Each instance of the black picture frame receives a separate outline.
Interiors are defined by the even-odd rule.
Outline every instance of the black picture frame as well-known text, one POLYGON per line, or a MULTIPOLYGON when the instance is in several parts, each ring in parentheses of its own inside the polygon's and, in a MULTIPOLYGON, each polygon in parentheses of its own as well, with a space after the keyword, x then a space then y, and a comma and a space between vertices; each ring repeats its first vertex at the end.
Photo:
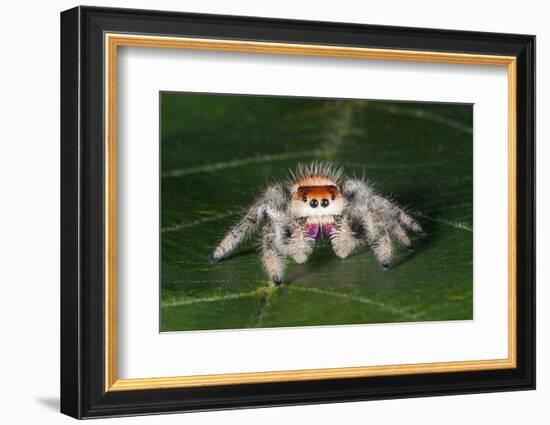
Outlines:
POLYGON ((504 34, 275 19, 88 7, 77 7, 61 13, 61 413, 80 418, 304 404, 535 389, 535 37, 530 35, 504 34), (303 43, 325 45, 513 56, 517 59, 517 368, 511 369, 287 382, 112 392, 105 392, 104 294, 104 144, 104 32, 131 33, 240 40, 255 40, 279 43, 303 43))

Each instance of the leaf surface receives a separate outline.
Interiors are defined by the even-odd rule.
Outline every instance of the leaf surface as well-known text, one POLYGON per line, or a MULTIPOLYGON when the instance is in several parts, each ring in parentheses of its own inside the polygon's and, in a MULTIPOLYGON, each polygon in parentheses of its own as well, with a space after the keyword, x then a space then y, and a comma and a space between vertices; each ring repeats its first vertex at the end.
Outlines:
POLYGON ((163 93, 161 99, 161 329, 166 331, 453 320, 472 319, 473 304, 472 281, 473 220, 472 187, 472 105, 291 98, 163 93), (284 286, 277 289, 271 287, 262 268, 257 238, 245 243, 231 256, 217 265, 209 265, 208 256, 227 230, 268 183, 288 178, 288 169, 315 159, 331 161, 344 165, 347 175, 364 175, 378 190, 409 209, 429 231, 428 237, 413 238, 416 249, 411 253, 397 247, 391 270, 381 270, 369 248, 364 248, 345 260, 335 257, 328 246, 318 246, 307 264, 297 265, 288 260, 284 286))

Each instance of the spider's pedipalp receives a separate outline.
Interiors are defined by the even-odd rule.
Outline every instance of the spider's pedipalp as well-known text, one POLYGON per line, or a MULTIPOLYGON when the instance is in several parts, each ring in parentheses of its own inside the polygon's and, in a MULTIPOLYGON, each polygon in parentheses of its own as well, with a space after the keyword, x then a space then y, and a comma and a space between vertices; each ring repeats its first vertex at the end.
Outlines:
POLYGON ((297 218, 292 220, 290 228, 290 234, 288 240, 286 251, 289 256, 297 263, 300 264, 306 262, 312 252, 315 240, 306 234, 306 220, 304 219, 297 218))
POLYGON ((330 241, 335 254, 339 257, 343 259, 347 257, 358 247, 362 244, 360 240, 352 229, 351 226, 351 218, 344 214, 336 223, 336 229, 331 236, 330 241))

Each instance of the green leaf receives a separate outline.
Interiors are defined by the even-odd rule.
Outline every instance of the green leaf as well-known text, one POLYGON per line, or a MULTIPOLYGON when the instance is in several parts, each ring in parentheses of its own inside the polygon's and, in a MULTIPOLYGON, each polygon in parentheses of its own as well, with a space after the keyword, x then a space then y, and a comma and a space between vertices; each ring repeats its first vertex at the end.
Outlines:
POLYGON ((373 101, 162 93, 161 101, 161 331, 167 331, 453 320, 472 320, 473 302, 472 284, 473 216, 472 106, 461 104, 432 104, 373 101), (245 243, 231 256, 217 265, 210 265, 207 260, 210 253, 239 215, 269 182, 287 178, 289 168, 316 159, 342 164, 348 174, 364 175, 382 192, 410 210, 427 228, 429 236, 413 239, 417 249, 411 253, 396 247, 396 255, 390 270, 382 271, 368 247, 343 260, 337 258, 328 246, 319 246, 306 264, 298 265, 288 260, 284 284, 279 288, 272 287, 262 268, 257 239, 245 243))

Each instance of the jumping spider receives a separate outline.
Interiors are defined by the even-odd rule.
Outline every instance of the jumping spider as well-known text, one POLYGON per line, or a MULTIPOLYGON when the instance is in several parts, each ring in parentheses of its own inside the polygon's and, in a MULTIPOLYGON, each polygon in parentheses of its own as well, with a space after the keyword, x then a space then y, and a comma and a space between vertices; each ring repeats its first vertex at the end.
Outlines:
POLYGON ((422 227, 395 203, 375 192, 368 182, 362 179, 344 177, 342 169, 328 164, 315 162, 309 165, 301 165, 292 173, 288 184, 277 183, 270 185, 249 209, 239 222, 231 228, 210 256, 211 263, 216 263, 226 257, 263 224, 262 250, 263 264, 269 278, 278 286, 282 281, 285 257, 290 256, 297 264, 306 262, 314 247, 315 243, 323 239, 328 240, 336 255, 341 258, 346 258, 356 249, 366 244, 370 246, 381 266, 387 270, 392 258, 392 239, 396 240, 411 251, 412 246, 406 231, 423 234, 422 227))

